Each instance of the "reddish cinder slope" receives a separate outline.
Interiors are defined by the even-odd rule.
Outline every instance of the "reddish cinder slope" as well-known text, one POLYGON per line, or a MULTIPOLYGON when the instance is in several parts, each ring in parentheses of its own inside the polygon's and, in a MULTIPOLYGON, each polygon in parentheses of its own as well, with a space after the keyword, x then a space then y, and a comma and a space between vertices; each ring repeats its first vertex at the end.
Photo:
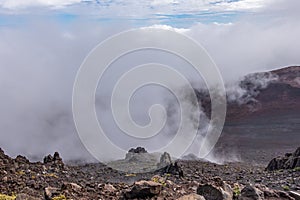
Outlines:
MULTIPOLYGON (((256 100, 246 102, 240 105, 236 103, 229 103, 227 113, 227 122, 236 121, 241 121, 246 120, 249 118, 256 118, 260 116, 268 116, 279 115, 287 113, 299 113, 300 117, 300 66, 292 66, 294 67, 289 67, 272 71, 270 73, 278 78, 276 80, 270 82, 265 88, 257 89, 257 94, 253 98, 256 100)), ((241 87, 247 90, 251 91, 251 84, 248 83, 246 79, 253 76, 257 76, 257 73, 246 76, 245 80, 241 82, 241 87)))
MULTIPOLYGON (((240 105, 236 103, 229 103, 227 109, 227 116, 222 135, 215 149, 221 155, 225 155, 225 158, 230 158, 231 154, 239 156, 243 161, 266 164, 271 159, 282 154, 280 152, 291 152, 300 145, 300 83, 299 85, 300 70, 299 66, 290 67, 276 70, 269 72, 273 75, 277 77, 276 81, 272 81, 265 87, 260 89, 256 89, 254 99, 240 105)), ((250 83, 246 85, 249 91, 253 91, 250 83)), ((241 88, 245 82, 241 81, 241 88)), ((250 77, 258 74, 251 74, 250 77)))

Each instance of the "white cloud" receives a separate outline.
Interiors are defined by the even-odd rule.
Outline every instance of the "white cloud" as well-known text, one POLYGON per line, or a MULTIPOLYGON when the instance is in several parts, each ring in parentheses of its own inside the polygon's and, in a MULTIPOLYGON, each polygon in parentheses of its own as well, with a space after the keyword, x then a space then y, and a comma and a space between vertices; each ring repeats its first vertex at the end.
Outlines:
POLYGON ((3 0, 0 2, 0 6, 4 7, 2 8, 15 9, 31 7, 40 6, 45 6, 59 8, 76 3, 80 3, 82 1, 80 0, 3 0))
POLYGON ((220 10, 224 10, 239 11, 249 10, 250 11, 256 11, 265 7, 272 1, 270 0, 239 0, 241 1, 230 2, 224 1, 220 3, 216 4, 216 8, 220 10))
POLYGON ((98 3, 96 1, 70 0, 21 0, 1 0, 0 5, 3 8, 16 10, 39 6, 42 7, 59 8, 63 8, 68 5, 71 5, 81 3, 80 7, 87 7, 91 6, 90 9, 96 9, 99 13, 103 13, 103 12, 112 16, 117 15, 130 16, 134 16, 138 13, 140 18, 142 14, 146 15, 150 13, 153 14, 157 13, 162 14, 170 14, 191 13, 195 13, 203 11, 217 12, 218 11, 245 11, 249 10, 253 11, 261 8, 265 6, 271 0, 240 0, 236 2, 231 2, 227 0, 157 0, 145 0, 141 1, 131 0, 117 0, 107 1, 103 0, 98 3))
POLYGON ((155 28, 169 30, 174 31, 180 33, 184 33, 188 31, 189 31, 189 29, 181 28, 175 28, 171 26, 165 25, 156 24, 151 26, 145 27, 143 28, 155 28))
MULTIPOLYGON (((85 21, 77 20, 68 26, 62 26, 55 21, 44 18, 38 23, 29 23, 24 26, 4 27, 0 29, 0 93, 5 97, 0 105, 0 126, 2 130, 0 134, 0 147, 4 148, 10 155, 22 154, 40 156, 50 153, 57 150, 61 152, 64 158, 79 158, 86 155, 76 135, 71 117, 71 104, 72 86, 77 70, 85 56, 95 45, 117 32, 121 31, 124 21, 103 26, 99 21, 85 21)), ((283 0, 278 3, 269 4, 263 10, 260 5, 261 1, 254 1, 250 6, 250 1, 243 0, 244 4, 235 4, 234 9, 259 9, 256 15, 247 16, 232 24, 198 24, 186 29, 180 29, 164 25, 156 25, 152 27, 163 28, 183 32, 203 44, 217 64, 226 80, 230 80, 253 71, 267 70, 293 64, 300 64, 300 42, 299 38, 300 28, 299 0, 283 0)), ((35 1, 23 0, 23 4, 16 1, 5 1, 0 4, 10 8, 41 5, 54 7, 65 5, 74 1, 39 3, 35 1)), ((130 13, 134 13, 138 16, 148 14, 136 8, 141 8, 145 5, 150 5, 151 1, 129 1, 127 5, 132 5, 130 13)), ((120 9, 120 5, 114 4, 115 13, 120 9)), ((160 6, 164 12, 169 12, 170 8, 160 6)), ((182 1, 177 0, 173 6, 180 4, 183 9, 182 1)), ((125 29, 131 28, 135 25, 125 24, 132 27, 123 27, 125 29)), ((31 21, 36 20, 36 16, 32 15, 31 21)), ((111 14, 111 10, 107 10, 107 15, 111 14)), ((163 42, 169 38, 161 38, 163 42)), ((213 1, 200 1, 206 3, 213 1)), ((140 26, 148 26, 144 24, 140 26)))

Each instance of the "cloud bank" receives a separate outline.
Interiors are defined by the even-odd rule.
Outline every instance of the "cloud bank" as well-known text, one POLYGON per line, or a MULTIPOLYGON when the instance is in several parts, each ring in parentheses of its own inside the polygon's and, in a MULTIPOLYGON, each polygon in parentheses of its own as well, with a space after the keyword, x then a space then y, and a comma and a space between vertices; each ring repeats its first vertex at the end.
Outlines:
MULTIPOLYGON (((222 9, 229 10, 251 7, 257 11, 255 15, 250 14, 241 16, 235 21, 231 23, 196 23, 183 29, 175 25, 171 27, 157 21, 149 21, 138 24, 120 20, 113 23, 79 18, 67 24, 47 17, 38 20, 34 14, 28 14, 28 23, 16 26, 0 26, 0 90, 1 94, 0 115, 0 146, 10 155, 24 154, 33 159, 38 159, 47 154, 59 150, 65 159, 91 159, 78 138, 72 118, 71 106, 72 88, 76 73, 81 63, 90 50, 100 42, 111 35, 127 29, 154 25, 164 28, 180 31, 196 40, 205 47, 218 66, 226 83, 232 83, 250 72, 263 71, 294 64, 300 64, 300 42, 299 38, 300 30, 299 13, 296 8, 299 2, 295 0, 283 1, 274 1, 265 6, 265 1, 254 1, 255 5, 246 0, 233 3, 222 1, 218 3, 211 1, 202 1, 217 6, 222 5, 222 9)), ((16 1, 3 1, 1 6, 7 8, 33 5, 60 6, 73 5, 74 1, 65 1, 63 5, 51 0, 47 5, 44 1, 23 1, 24 5, 17 5, 16 1)), ((144 1, 167 10, 183 4, 183 1, 175 1, 144 1)), ((137 114, 136 118, 147 118, 147 108, 152 100, 140 106, 141 113, 137 114)), ((183 71, 190 66, 183 62, 175 62, 169 61, 169 64, 179 65, 183 71)), ((139 58, 139 61, 148 61, 155 56, 148 53, 144 58, 139 58)), ((123 64, 129 66, 133 62, 134 58, 125 60, 123 64)), ((194 1, 190 0, 185 7, 192 7, 194 1)), ((128 1, 128 5, 133 9, 132 1, 128 1)), ((103 100, 103 94, 99 94, 99 101, 103 100)), ((163 42, 169 38, 161 38, 163 42)), ((159 59, 171 60, 167 57, 159 59)), ((115 3, 115 9, 119 8, 115 3)))

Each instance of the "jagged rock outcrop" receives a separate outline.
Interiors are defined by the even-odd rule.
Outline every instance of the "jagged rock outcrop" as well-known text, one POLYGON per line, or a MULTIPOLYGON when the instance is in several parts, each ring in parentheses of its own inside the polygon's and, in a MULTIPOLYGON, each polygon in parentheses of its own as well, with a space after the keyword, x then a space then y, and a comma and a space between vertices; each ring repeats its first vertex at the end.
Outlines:
POLYGON ((172 162, 170 154, 166 152, 165 152, 161 155, 160 160, 160 161, 157 165, 158 169, 160 169, 172 164, 172 162))
POLYGON ((51 155, 45 156, 43 160, 44 164, 51 163, 62 163, 62 160, 58 152, 55 152, 53 156, 51 155))
POLYGON ((132 148, 127 152, 132 153, 148 153, 145 148, 141 147, 136 147, 138 148, 132 148))
POLYGON ((161 155, 160 160, 160 161, 157 165, 158 171, 159 171, 163 174, 170 174, 175 175, 181 178, 182 177, 184 176, 183 171, 179 165, 178 166, 178 162, 172 162, 170 154, 166 152, 165 152, 161 155))
POLYGON ((149 154, 148 153, 145 148, 141 147, 136 147, 138 148, 131 148, 126 155, 125 159, 130 161, 133 162, 138 162, 139 159, 137 158, 142 157, 144 157, 145 154, 149 154), (142 156, 139 156, 140 155, 142 156))
POLYGON ((283 169, 294 169, 300 167, 300 147, 293 153, 288 153, 283 157, 278 157, 271 160, 266 169, 266 170, 271 171, 283 169))

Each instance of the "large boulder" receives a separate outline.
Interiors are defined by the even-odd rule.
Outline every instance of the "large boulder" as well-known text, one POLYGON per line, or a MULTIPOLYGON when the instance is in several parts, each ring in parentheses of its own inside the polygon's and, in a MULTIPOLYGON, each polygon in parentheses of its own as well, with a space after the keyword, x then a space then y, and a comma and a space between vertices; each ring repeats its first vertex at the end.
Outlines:
POLYGON ((288 158, 283 157, 279 157, 277 158, 273 158, 269 163, 266 169, 269 171, 273 171, 281 169, 285 169, 285 164, 288 160, 288 158))
POLYGON ((197 194, 201 195, 207 200, 232 200, 233 198, 233 192, 230 186, 226 183, 222 181, 219 178, 214 181, 216 183, 212 184, 208 184, 200 185, 197 189, 197 194))
POLYGON ((241 192, 241 197, 240 195, 239 200, 260 200, 264 199, 264 195, 263 192, 258 189, 257 188, 250 185, 248 185, 244 187, 241 192))
POLYGON ((205 199, 208 200, 223 200, 223 196, 221 190, 220 190, 216 187, 210 184, 207 184, 199 186, 197 190, 197 194, 204 196, 205 199))
POLYGON ((155 196, 159 195, 162 189, 162 184, 152 181, 147 181, 141 180, 143 181, 135 182, 131 190, 127 191, 124 193, 124 197, 128 199, 136 199, 134 198, 140 199, 151 198, 155 196))
POLYGON ((289 194, 289 195, 295 199, 296 200, 300 200, 300 193, 294 191, 290 191, 289 194))
POLYGON ((258 184, 254 185, 256 186, 249 185, 245 186, 241 192, 241 193, 238 199, 241 200, 264 200, 262 199, 271 200, 294 200, 296 199, 292 197, 286 192, 278 190, 275 190, 271 189, 264 185, 258 184))
POLYGON ((293 153, 288 153, 284 155, 286 156, 280 157, 279 157, 272 159, 266 168, 266 170, 271 171, 273 171, 283 169, 293 169, 299 167, 300 167, 300 148, 299 148, 293 153))

